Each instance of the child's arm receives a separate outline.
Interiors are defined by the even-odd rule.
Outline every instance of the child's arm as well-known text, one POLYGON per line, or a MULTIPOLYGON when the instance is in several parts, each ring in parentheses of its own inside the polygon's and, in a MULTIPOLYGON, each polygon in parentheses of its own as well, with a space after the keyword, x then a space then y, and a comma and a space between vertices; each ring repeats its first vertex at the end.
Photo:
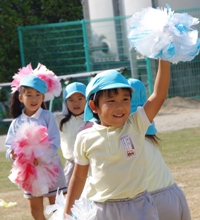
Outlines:
POLYGON ((44 119, 45 121, 45 125, 43 126, 46 126, 48 130, 48 135, 50 139, 51 149, 54 151, 52 152, 57 152, 60 146, 60 134, 59 129, 57 125, 56 121, 53 114, 49 111, 43 111, 43 115, 40 116, 46 118, 44 119))
POLYGON ((165 100, 168 92, 168 89, 170 81, 170 63, 167 61, 159 60, 159 64, 157 74, 154 85, 154 90, 152 94, 148 99, 144 106, 144 109, 149 120, 151 122, 157 114, 165 100))
POLYGON ((86 180, 88 172, 89 165, 82 166, 77 164, 75 164, 75 167, 71 178, 70 181, 66 198, 66 203, 64 211, 64 213, 71 215, 71 209, 75 201, 79 199, 82 193, 86 180))
POLYGON ((11 161, 13 162, 16 158, 16 153, 15 155, 14 150, 12 150, 11 143, 15 137, 15 128, 14 130, 15 125, 13 124, 15 124, 15 120, 13 120, 12 123, 11 123, 7 133, 5 141, 6 153, 6 158, 11 161))

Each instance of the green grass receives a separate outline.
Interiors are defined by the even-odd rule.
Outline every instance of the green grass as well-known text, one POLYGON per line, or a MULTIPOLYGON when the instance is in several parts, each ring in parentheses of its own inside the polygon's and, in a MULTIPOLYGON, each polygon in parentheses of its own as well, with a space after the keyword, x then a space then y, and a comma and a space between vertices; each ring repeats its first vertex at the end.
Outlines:
POLYGON ((5 158, 5 153, 0 153, 0 193, 2 192, 6 192, 7 190, 11 191, 12 190, 16 190, 16 186, 12 183, 10 181, 8 178, 9 173, 11 169, 12 163, 5 158))
POLYGON ((197 166, 199 162, 200 154, 200 128, 195 128, 191 129, 187 129, 179 130, 174 132, 170 132, 159 134, 159 136, 161 140, 161 151, 164 158, 168 165, 173 166, 189 166, 193 165, 197 166))

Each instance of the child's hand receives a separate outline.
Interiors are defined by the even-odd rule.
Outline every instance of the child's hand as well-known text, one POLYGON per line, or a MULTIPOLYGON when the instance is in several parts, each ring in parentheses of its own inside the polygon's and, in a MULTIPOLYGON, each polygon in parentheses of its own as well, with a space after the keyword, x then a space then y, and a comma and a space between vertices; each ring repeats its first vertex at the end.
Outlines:
POLYGON ((33 162, 34 165, 37 166, 39 164, 38 159, 35 158, 33 162))
POLYGON ((14 151, 13 149, 10 153, 10 158, 13 160, 15 160, 17 156, 14 152, 14 151))

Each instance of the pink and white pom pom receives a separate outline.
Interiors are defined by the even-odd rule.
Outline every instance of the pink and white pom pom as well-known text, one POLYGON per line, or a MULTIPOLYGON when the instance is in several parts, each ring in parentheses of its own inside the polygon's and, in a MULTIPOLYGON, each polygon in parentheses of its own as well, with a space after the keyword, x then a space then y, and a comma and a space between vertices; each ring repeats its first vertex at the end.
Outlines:
POLYGON ((55 74, 54 72, 46 68, 46 66, 42 64, 38 63, 38 65, 33 71, 31 63, 29 64, 25 67, 20 68, 18 72, 13 77, 14 80, 13 80, 11 84, 12 92, 13 93, 18 90, 19 90, 21 80, 25 77, 31 75, 35 75, 39 77, 41 79, 45 81, 48 87, 47 93, 45 93, 45 100, 43 101, 47 101, 50 100, 54 98, 54 96, 57 97, 59 96, 62 90, 61 84, 59 79, 55 74))
POLYGON ((14 80, 11 82, 11 86, 12 92, 13 93, 18 90, 19 90, 19 88, 21 80, 27 76, 31 75, 33 72, 33 70, 31 64, 29 64, 25 67, 23 67, 18 70, 18 74, 17 72, 13 77, 14 80))
POLYGON ((38 77, 46 82, 48 87, 47 93, 45 95, 45 101, 52 99, 55 95, 57 98, 60 94, 62 89, 61 86, 61 84, 57 76, 52 71, 47 69, 46 66, 43 65, 39 63, 36 69, 34 69, 33 74, 38 76, 38 77))
POLYGON ((12 166, 11 173, 9 176, 9 179, 20 188, 30 193, 34 196, 40 196, 48 193, 50 189, 54 186, 57 181, 57 178, 59 174, 59 168, 56 162, 52 158, 53 153, 50 147, 50 142, 47 131, 47 128, 43 126, 39 126, 34 123, 24 123, 19 129, 16 135, 15 139, 11 144, 11 146, 17 156, 17 157, 12 166), (39 165, 33 165, 36 158, 39 165))

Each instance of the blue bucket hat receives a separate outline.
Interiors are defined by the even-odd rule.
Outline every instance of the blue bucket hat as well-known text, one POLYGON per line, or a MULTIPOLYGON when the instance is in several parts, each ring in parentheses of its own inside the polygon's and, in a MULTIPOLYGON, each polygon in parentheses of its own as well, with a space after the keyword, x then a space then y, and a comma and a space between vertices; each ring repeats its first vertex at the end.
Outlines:
POLYGON ((46 93, 48 88, 46 82, 41 79, 38 76, 30 75, 28 76, 27 76, 21 80, 20 85, 21 86, 26 86, 34 89, 43 94, 45 94, 46 93))
MULTIPOLYGON (((128 82, 134 90, 133 94, 132 92, 131 107, 131 113, 134 113, 137 109, 138 106, 142 106, 146 103, 147 97, 146 93, 146 89, 144 85, 140 80, 136 79, 134 79, 130 78, 129 80, 128 78, 128 82)), ((148 128, 146 134, 149 135, 155 135, 157 132, 154 121, 153 121, 151 125, 148 128)))
POLYGON ((129 84, 127 80, 122 74, 115 70, 106 70, 108 71, 104 71, 96 75, 89 83, 86 88, 86 103, 84 113, 84 120, 87 121, 91 120, 93 117, 93 113, 89 105, 90 98, 92 94, 94 94, 99 91, 102 90, 112 89, 117 88, 128 88, 132 90, 133 92, 133 89, 129 84))
POLYGON ((72 83, 66 86, 64 93, 64 98, 65 100, 75 93, 80 93, 85 96, 86 87, 87 86, 82 83, 78 82, 73 82, 75 83, 72 83))

